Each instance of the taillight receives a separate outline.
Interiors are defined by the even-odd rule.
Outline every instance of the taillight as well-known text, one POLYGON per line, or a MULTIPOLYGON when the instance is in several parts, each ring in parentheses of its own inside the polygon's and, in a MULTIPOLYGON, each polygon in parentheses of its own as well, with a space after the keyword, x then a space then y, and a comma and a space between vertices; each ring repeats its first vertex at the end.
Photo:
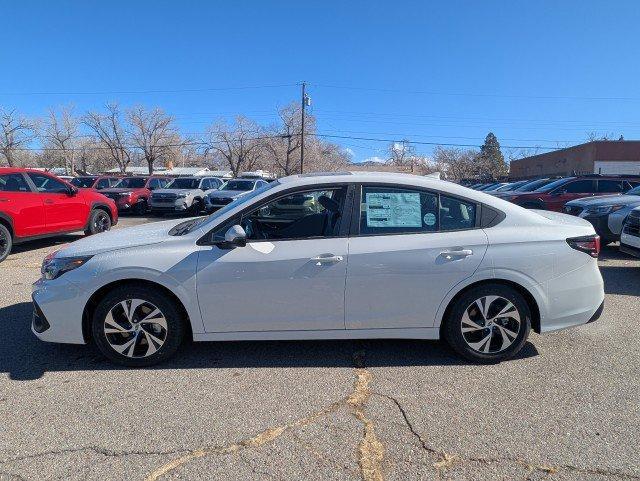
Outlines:
POLYGON ((571 238, 566 239, 569 246, 575 249, 586 253, 595 258, 597 258, 600 252, 600 237, 597 235, 590 235, 592 236, 587 236, 571 238))

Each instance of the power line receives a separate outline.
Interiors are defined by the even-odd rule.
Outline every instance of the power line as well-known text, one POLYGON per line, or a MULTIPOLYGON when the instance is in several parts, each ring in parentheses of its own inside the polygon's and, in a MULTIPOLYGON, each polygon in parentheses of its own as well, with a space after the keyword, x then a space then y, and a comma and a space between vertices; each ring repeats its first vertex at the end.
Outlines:
POLYGON ((132 90, 110 91, 65 91, 49 92, 43 91, 21 92, 0 92, 0 95, 8 96, 49 95, 129 95, 144 94, 167 93, 195 93, 219 91, 247 90, 254 89, 282 88, 287 87, 294 87, 300 85, 297 83, 291 83, 287 84, 263 85, 227 87, 215 87, 184 89, 168 89, 146 90, 132 90))
POLYGON ((640 97, 614 97, 596 96, 592 97, 586 96, 561 96, 539 95, 520 95, 508 94, 486 93, 460 92, 429 91, 427 90, 409 90, 352 86, 311 83, 308 85, 317 87, 361 91, 366 91, 386 93, 418 94, 440 96, 475 97, 502 98, 513 98, 545 100, 584 100, 607 101, 640 101, 640 97))

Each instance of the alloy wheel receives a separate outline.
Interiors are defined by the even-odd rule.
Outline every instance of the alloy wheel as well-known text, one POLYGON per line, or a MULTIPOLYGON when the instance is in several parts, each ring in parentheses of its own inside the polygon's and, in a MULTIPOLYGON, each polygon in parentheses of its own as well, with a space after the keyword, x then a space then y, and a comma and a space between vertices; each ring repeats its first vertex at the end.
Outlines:
POLYGON ((94 233, 100 233, 109 230, 110 226, 110 220, 108 215, 104 212, 101 212, 96 215, 94 222, 94 233))
POLYGON ((150 302, 140 299, 127 299, 113 306, 106 315, 103 328, 105 336, 111 348, 118 353, 129 358, 142 358, 150 356, 157 352, 166 342, 168 330, 167 321, 160 309, 150 302))
POLYGON ((489 295, 477 299, 466 308, 461 320, 461 330, 463 338, 469 347, 475 351, 486 354, 492 354, 502 352, 512 345, 520 332, 521 326, 521 319, 520 314, 512 302, 502 296, 489 295))

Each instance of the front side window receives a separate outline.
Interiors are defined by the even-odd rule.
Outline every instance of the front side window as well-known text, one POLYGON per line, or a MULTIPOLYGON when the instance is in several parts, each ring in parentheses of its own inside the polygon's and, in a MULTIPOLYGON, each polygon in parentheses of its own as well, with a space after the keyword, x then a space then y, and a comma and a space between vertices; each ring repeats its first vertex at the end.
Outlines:
POLYGON ((30 189, 22 174, 18 173, 14 173, 12 174, 8 174, 0 175, 0 191, 9 192, 29 192, 30 189))
POLYGON ((290 194, 269 202, 250 213, 242 216, 240 224, 247 234, 247 240, 268 240, 301 239, 332 237, 338 235, 346 188, 335 188, 312 191, 290 194))
POLYGON ((394 188, 372 186, 363 188, 360 205, 360 235, 423 233, 468 229, 474 228, 476 223, 476 203, 462 200, 456 198, 420 190, 394 188))
POLYGON ((49 193, 64 193, 68 192, 67 186, 62 182, 52 177, 42 174, 28 173, 28 175, 31 180, 35 185, 38 191, 38 192, 49 193))

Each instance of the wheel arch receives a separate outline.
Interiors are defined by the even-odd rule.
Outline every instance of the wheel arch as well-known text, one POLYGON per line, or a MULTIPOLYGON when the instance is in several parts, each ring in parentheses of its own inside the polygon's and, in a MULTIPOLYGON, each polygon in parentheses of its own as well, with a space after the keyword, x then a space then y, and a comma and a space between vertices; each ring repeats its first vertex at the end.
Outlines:
POLYGON ((456 292, 447 303, 439 319, 440 323, 439 328, 441 332, 444 324, 443 320, 446 320, 451 310, 459 298, 471 289, 484 285, 491 284, 497 284, 511 287, 521 294, 527 303, 531 312, 531 326, 535 333, 541 334, 541 313, 539 303, 535 296, 530 291, 530 290, 521 284, 512 280, 501 278, 485 278, 466 285, 456 292))
POLYGON ((95 210, 102 210, 106 212, 112 222, 114 221, 113 216, 111 210, 108 205, 100 202, 95 202, 93 203, 92 203, 90 212, 94 211, 95 210))
POLYGON ((193 339, 193 332, 191 324, 191 319, 185 306, 178 296, 173 293, 169 288, 157 282, 145 279, 128 279, 112 281, 102 286, 93 293, 87 301, 83 310, 82 319, 82 333, 85 343, 92 342, 91 327, 91 321, 96 308, 100 300, 109 292, 114 289, 129 285, 138 287, 143 286, 149 287, 164 292, 162 293, 173 300, 183 316, 183 320, 188 338, 193 339))
POLYGON ((6 214, 2 212, 0 212, 0 224, 4 225, 9 231, 10 234, 13 240, 14 236, 15 238, 15 233, 12 220, 11 217, 6 214))

